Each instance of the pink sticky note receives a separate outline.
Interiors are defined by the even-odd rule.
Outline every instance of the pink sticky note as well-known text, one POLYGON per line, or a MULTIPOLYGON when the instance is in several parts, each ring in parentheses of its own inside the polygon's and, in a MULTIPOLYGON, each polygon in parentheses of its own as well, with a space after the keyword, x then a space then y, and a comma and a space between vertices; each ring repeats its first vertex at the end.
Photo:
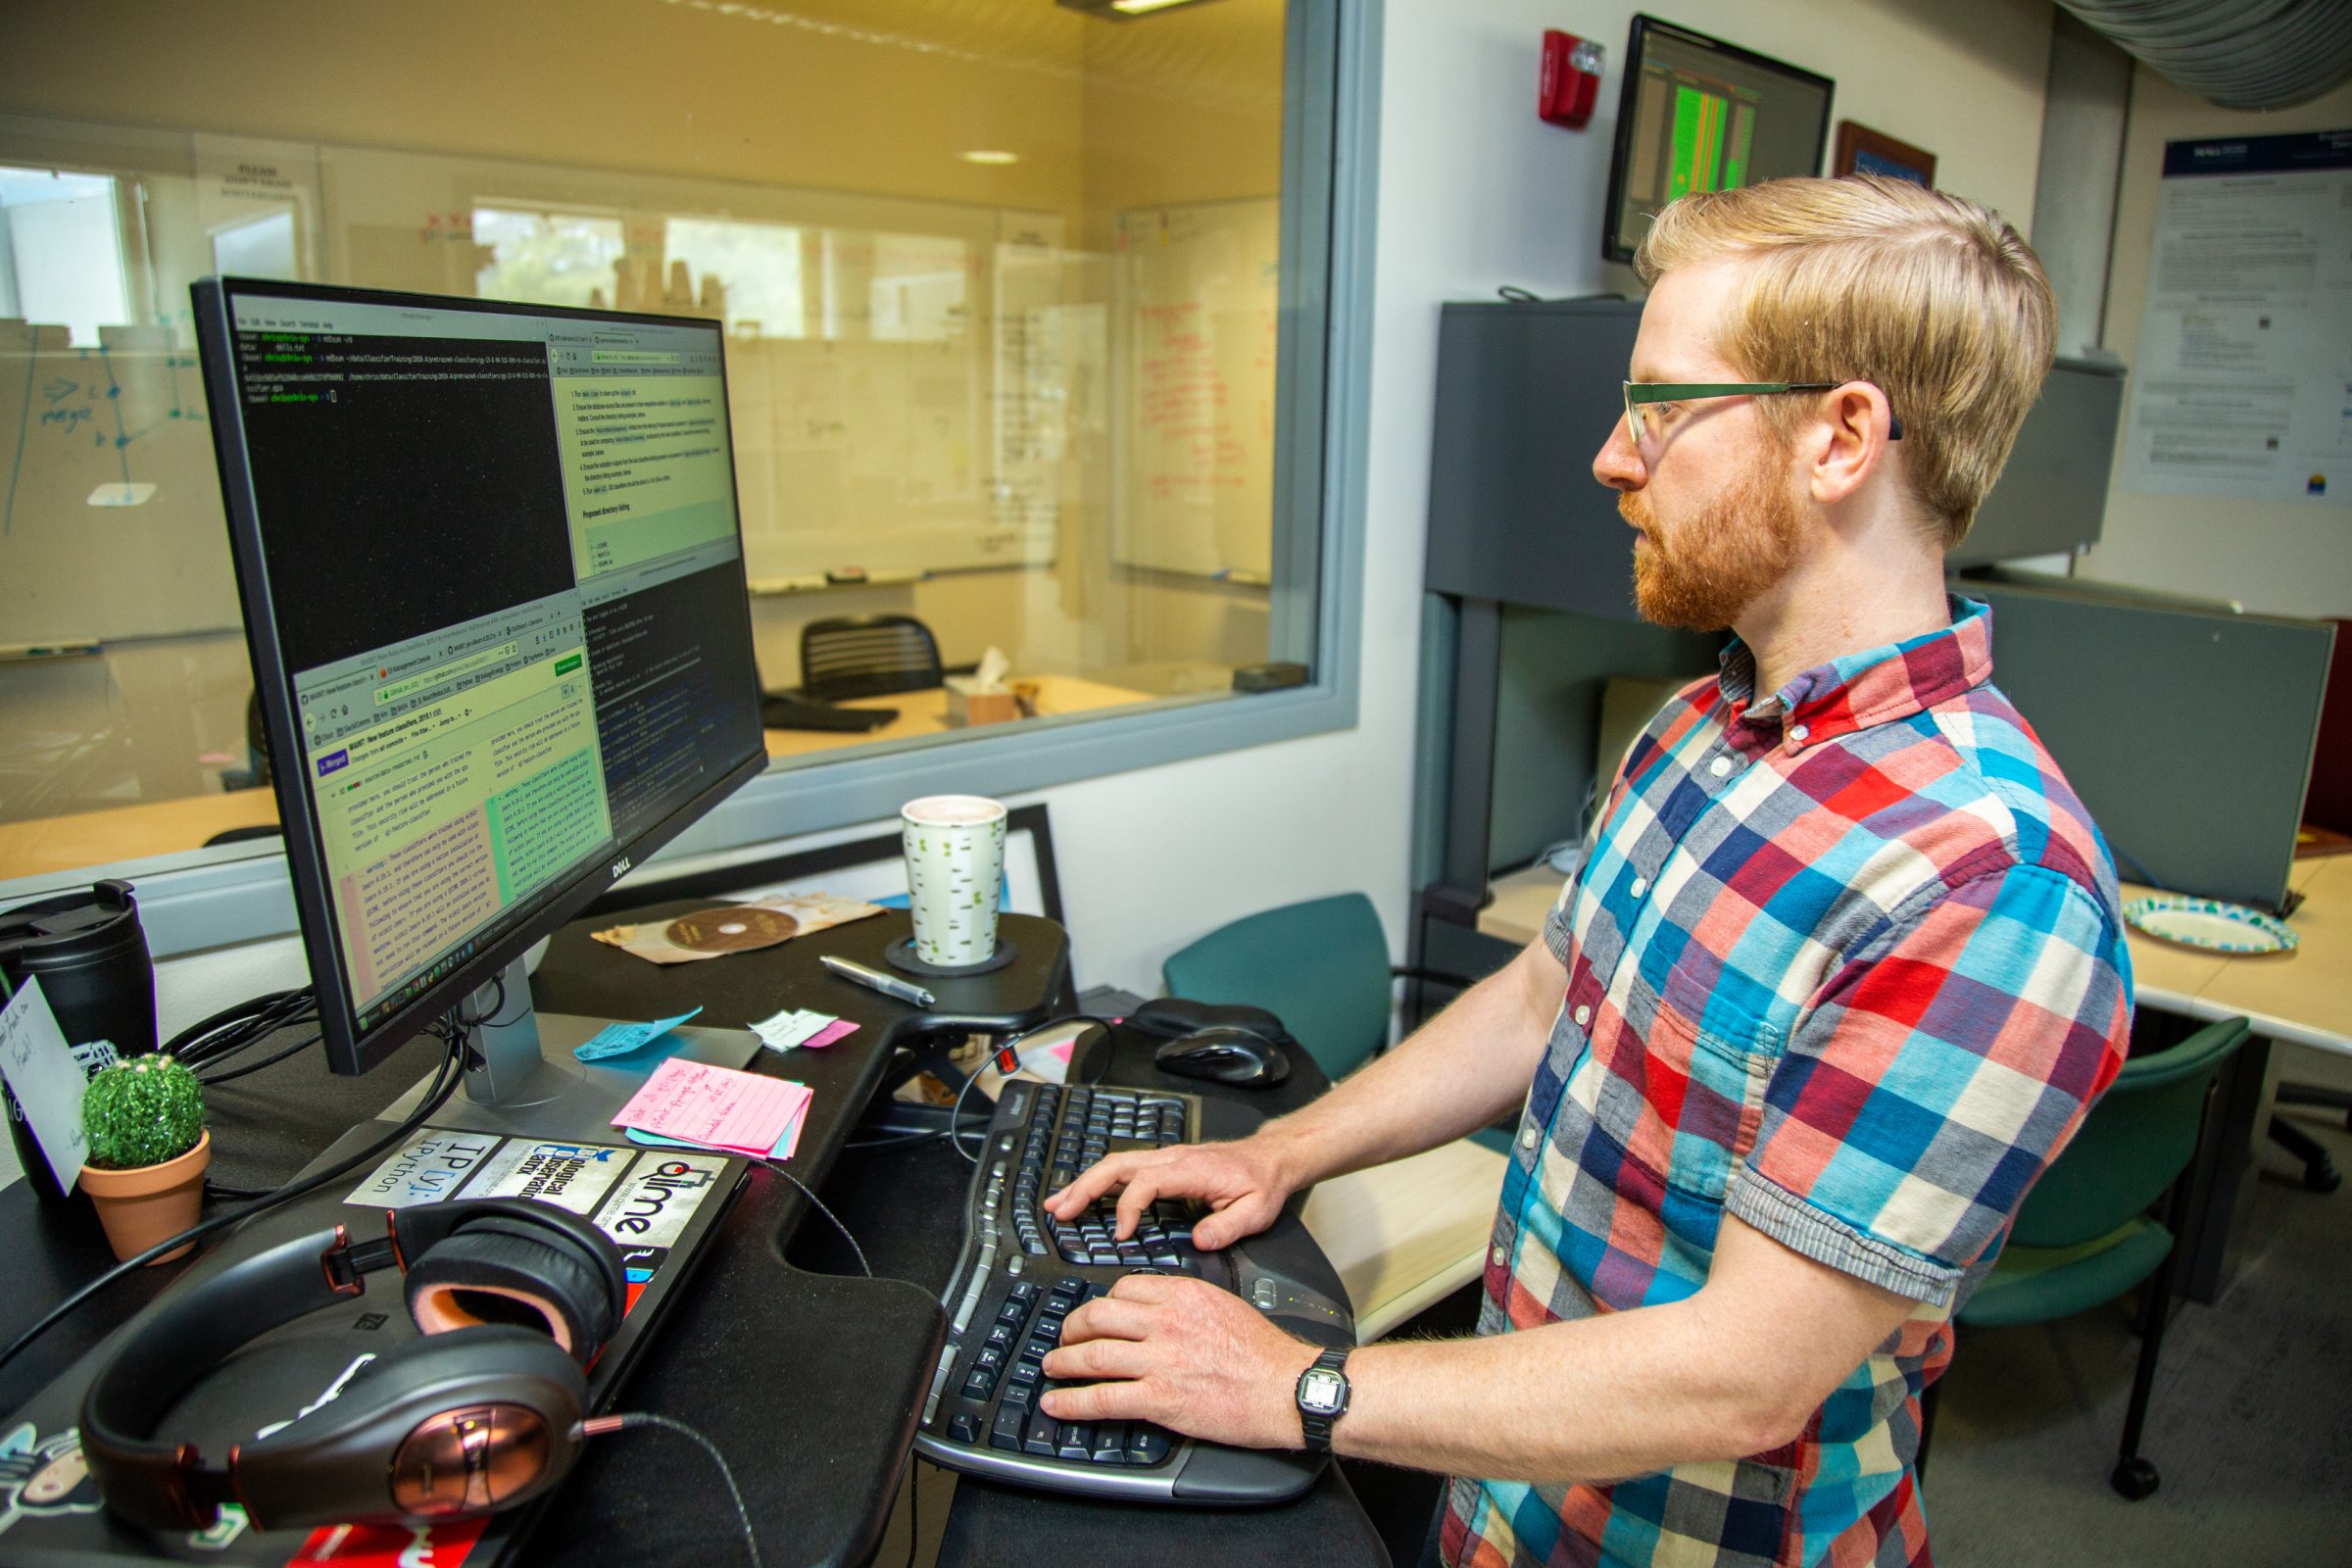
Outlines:
POLYGON ((758 1155, 767 1153, 810 1096, 807 1088, 774 1078, 674 1058, 663 1061, 613 1120, 613 1124, 758 1155))
POLYGON ((801 1044, 804 1049, 823 1048, 837 1042, 855 1031, 858 1026, 855 1022, 844 1019, 837 1019, 801 1044))

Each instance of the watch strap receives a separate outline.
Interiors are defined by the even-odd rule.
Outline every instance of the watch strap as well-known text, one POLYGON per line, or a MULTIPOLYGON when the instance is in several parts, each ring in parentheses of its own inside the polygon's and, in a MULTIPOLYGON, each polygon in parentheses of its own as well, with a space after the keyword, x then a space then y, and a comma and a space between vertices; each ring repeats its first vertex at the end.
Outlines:
POLYGON ((1347 1412, 1350 1391, 1343 1369, 1349 1350, 1341 1348, 1324 1350, 1300 1375, 1295 1395, 1300 1417, 1302 1434, 1306 1449, 1311 1452, 1330 1453, 1333 1429, 1337 1421, 1347 1412), (1307 1378, 1319 1369, 1339 1375, 1341 1386, 1340 1401, 1337 1408, 1328 1412, 1311 1411, 1305 1403, 1303 1392, 1307 1378))

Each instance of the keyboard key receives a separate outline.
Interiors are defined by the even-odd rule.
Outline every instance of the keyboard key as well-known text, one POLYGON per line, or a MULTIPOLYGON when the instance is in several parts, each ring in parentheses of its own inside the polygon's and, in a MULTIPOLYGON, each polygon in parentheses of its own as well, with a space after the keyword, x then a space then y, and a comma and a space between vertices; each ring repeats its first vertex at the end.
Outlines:
POLYGON ((986 1342, 988 1347, 1000 1349, 1009 1348, 1017 1337, 1015 1326, 1007 1322, 999 1322, 992 1325, 986 1342))
POLYGON ((984 1402, 994 1394, 995 1380, 988 1372, 975 1371, 967 1378, 962 1390, 963 1397, 984 1402))
POLYGON ((950 1435, 956 1442, 968 1445, 977 1445, 980 1440, 979 1418, 971 1413, 960 1412, 953 1416, 950 1427, 950 1435))
MULTIPOLYGON (((1030 1417, 1024 1430, 1023 1452, 1050 1459, 1057 1455, 1058 1427, 1056 1422, 1041 1410, 1030 1417)), ((1130 1449, 1131 1459, 1133 1455, 1133 1444, 1131 1440, 1130 1449)))
POLYGON ((1023 1301, 1016 1299, 1009 1299, 1001 1307, 997 1316, 999 1322, 1016 1326, 1027 1316, 1028 1308, 1023 1301))
POLYGON ((994 1372, 1004 1364, 1006 1357, 1004 1349, 994 1346, 982 1347, 975 1358, 973 1365, 975 1371, 994 1372))
POLYGON ((1023 1358, 1012 1364, 1009 1376, 1015 1384, 1032 1387, 1041 1380, 1042 1374, 1039 1364, 1043 1356, 1051 1348, 1040 1347, 1036 1356, 1032 1357, 1028 1349, 1024 1348, 1023 1358))
POLYGON ((994 1448, 1018 1452, 1023 1446, 1022 1436, 1028 1413, 1025 1408, 1007 1404, 998 1411, 991 1430, 990 1445, 994 1448))
POLYGON ((1093 1448, 1093 1433, 1091 1423, 1072 1422, 1061 1425, 1057 1443, 1057 1456, 1065 1460, 1091 1463, 1093 1448))
POLYGON ((1173 1438, 1165 1430, 1145 1422, 1135 1422, 1130 1424, 1126 1451, 1130 1465, 1147 1466, 1158 1463, 1166 1458, 1173 1446, 1173 1438))
POLYGON ((1028 1363, 1016 1363, 1014 1379, 1005 1387, 1001 1402, 1001 1408, 1024 1407, 1030 1404, 1036 1394, 1036 1385, 1022 1380, 1018 1374, 1019 1367, 1028 1363))
POLYGON ((1128 1423, 1123 1421, 1102 1421, 1095 1424, 1091 1457, 1093 1463, 1101 1465, 1123 1465, 1127 1463, 1128 1423))

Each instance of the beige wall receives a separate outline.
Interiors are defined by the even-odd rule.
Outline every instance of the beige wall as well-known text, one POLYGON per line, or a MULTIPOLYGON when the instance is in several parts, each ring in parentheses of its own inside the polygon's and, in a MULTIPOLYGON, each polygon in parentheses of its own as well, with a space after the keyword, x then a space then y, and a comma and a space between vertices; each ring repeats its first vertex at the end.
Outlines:
MULTIPOLYGON (((2352 616, 2352 510, 2344 506, 2135 493, 2117 488, 2109 493, 2101 543, 2076 564, 2076 575, 2211 599, 2237 601, 2251 612, 2316 616, 2352 616)), ((2352 126, 2352 85, 2299 107, 2264 114, 2223 110, 2173 85, 2142 65, 2134 72, 2103 336, 2107 347, 2136 368, 2165 142, 2169 140, 2336 129, 2352 126)), ((2117 466, 2130 432, 2129 410, 2118 434, 2117 466)))
POLYGON ((211 0, 199 5, 158 5, 149 0, 11 0, 0 16, 0 106, 18 113, 125 124, 521 159, 538 162, 1062 211, 1075 219, 1080 186, 1079 79, 1086 19, 1053 5, 1012 0, 793 0, 727 8, 661 0, 393 0, 371 5, 314 4, 296 0, 211 0), (962 150, 1009 146, 1023 154, 1017 165, 994 170, 962 163, 962 150))

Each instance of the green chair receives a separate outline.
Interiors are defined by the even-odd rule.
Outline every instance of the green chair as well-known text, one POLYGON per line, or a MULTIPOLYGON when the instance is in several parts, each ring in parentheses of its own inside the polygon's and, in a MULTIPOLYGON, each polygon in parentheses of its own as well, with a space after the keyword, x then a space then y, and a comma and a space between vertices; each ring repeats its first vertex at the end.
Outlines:
MULTIPOLYGON (((1276 1014, 1330 1080, 1336 1082, 1387 1048, 1395 979, 1413 979, 1461 989, 1470 983, 1461 977, 1425 969, 1391 966, 1385 930, 1370 898, 1353 892, 1283 906, 1235 920, 1178 951, 1164 961, 1161 973, 1168 995, 1200 1001, 1256 1005, 1276 1014)), ((1508 1149, 1508 1134, 1496 1129, 1481 1129, 1480 1142, 1499 1151, 1508 1149)))
MULTIPOLYGON (((1409 1158, 1324 1181, 1310 1195, 1301 1217, 1348 1290, 1360 1342, 1369 1342, 1480 1276, 1509 1146, 1509 1133, 1489 1127, 1467 1138, 1409 1158)), ((1202 937, 1164 960, 1162 977, 1169 995, 1198 1001, 1254 1005, 1275 1013, 1329 1079, 1336 1081, 1387 1048, 1394 979, 1402 976, 1463 987, 1465 980, 1423 970, 1392 969, 1384 929, 1368 897, 1350 894, 1298 904, 1245 917, 1202 937)))
MULTIPOLYGON (((2182 1175, 2198 1145, 2213 1084, 2230 1057, 2251 1034, 2246 1018, 2209 1024, 2168 1050, 2129 1059, 2067 1148, 2029 1192, 1997 1262, 1957 1315, 1956 1325, 1970 1329, 2041 1323, 2087 1310, 2146 1282, 2139 1312, 2140 1350, 2111 1485, 2134 1502, 2156 1491, 2160 1475, 2138 1449, 2155 1370, 2173 1298, 2177 1231, 2184 1219, 2188 1186, 2182 1175), (2170 1188, 2173 1194, 2164 1224, 2146 1213, 2170 1188)), ((1937 1388, 1931 1385, 1924 1412, 1919 1467, 1923 1476, 1937 1388)))

